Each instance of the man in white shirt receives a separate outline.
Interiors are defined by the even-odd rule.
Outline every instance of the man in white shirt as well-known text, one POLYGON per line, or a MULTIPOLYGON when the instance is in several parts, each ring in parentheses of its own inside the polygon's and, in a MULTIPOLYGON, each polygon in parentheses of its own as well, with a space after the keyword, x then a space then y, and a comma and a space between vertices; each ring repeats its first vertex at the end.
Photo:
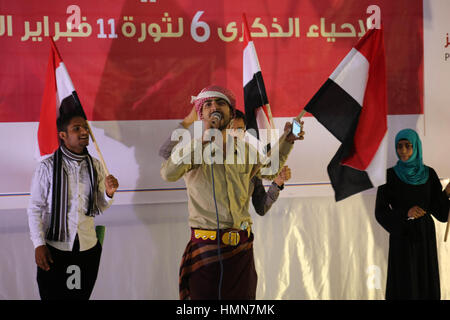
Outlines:
POLYGON ((31 197, 27 213, 28 217, 31 239, 35 248, 35 259, 37 266, 37 279, 41 300, 54 299, 83 299, 88 300, 95 284, 101 255, 101 246, 97 239, 94 223, 94 216, 100 214, 110 206, 113 200, 113 196, 118 187, 118 180, 112 175, 105 177, 105 173, 98 160, 89 155, 86 147, 89 143, 89 129, 84 114, 70 112, 61 114, 57 121, 58 133, 61 143, 60 148, 51 156, 42 161, 36 169, 31 186, 31 197))

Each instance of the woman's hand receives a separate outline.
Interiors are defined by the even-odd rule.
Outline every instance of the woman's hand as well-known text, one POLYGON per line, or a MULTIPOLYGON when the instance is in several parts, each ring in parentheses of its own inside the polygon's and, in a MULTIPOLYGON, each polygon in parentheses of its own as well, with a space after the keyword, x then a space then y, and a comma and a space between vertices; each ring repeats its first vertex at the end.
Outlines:
POLYGON ((445 189, 447 196, 450 197, 450 183, 448 183, 445 189))
POLYGON ((415 207, 410 208, 408 212, 408 218, 416 219, 421 217, 425 215, 426 213, 427 212, 418 206, 413 206, 415 207))

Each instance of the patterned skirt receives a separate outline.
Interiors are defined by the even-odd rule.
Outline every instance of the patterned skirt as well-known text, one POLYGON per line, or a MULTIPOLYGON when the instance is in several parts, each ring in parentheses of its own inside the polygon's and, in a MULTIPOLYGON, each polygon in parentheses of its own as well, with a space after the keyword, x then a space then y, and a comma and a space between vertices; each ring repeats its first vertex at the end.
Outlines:
POLYGON ((180 300, 203 300, 218 299, 219 295, 219 284, 221 281, 221 298, 225 300, 254 300, 256 295, 257 277, 254 261, 253 250, 253 233, 247 241, 234 246, 221 244, 221 259, 223 268, 221 268, 217 244, 203 243, 190 240, 186 247, 181 263, 179 275, 179 290, 180 300), (222 280, 219 278, 223 269, 222 280))

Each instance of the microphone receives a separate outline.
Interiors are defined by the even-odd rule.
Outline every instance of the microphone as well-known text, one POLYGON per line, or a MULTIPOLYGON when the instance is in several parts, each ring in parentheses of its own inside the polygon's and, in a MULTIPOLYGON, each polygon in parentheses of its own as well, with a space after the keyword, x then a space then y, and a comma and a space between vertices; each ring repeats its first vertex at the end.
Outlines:
POLYGON ((220 120, 222 120, 222 118, 223 118, 221 113, 217 111, 216 111, 211 114, 211 122, 214 127, 218 127, 219 125, 220 120))

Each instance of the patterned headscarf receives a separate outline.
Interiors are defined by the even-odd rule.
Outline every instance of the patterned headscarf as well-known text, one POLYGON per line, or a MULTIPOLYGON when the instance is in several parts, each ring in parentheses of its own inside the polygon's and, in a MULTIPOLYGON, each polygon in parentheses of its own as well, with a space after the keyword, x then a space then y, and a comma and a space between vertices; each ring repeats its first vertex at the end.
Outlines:
POLYGON ((211 85, 201 90, 202 91, 196 96, 191 96, 191 103, 194 103, 199 119, 203 119, 202 116, 202 109, 203 103, 207 100, 211 98, 220 98, 224 99, 228 103, 231 108, 231 116, 233 119, 235 112, 235 108, 236 102, 235 95, 229 90, 220 86, 215 85, 211 85))
POLYGON ((429 173, 428 167, 423 164, 422 153, 422 148, 421 141, 418 135, 414 130, 410 129, 404 129, 397 133, 395 140, 395 145, 397 157, 398 157, 397 149, 397 145, 400 140, 408 140, 412 145, 413 149, 413 153, 407 161, 403 161, 399 159, 394 167, 394 171, 401 181, 411 185, 418 185, 426 183, 428 179, 429 173))

